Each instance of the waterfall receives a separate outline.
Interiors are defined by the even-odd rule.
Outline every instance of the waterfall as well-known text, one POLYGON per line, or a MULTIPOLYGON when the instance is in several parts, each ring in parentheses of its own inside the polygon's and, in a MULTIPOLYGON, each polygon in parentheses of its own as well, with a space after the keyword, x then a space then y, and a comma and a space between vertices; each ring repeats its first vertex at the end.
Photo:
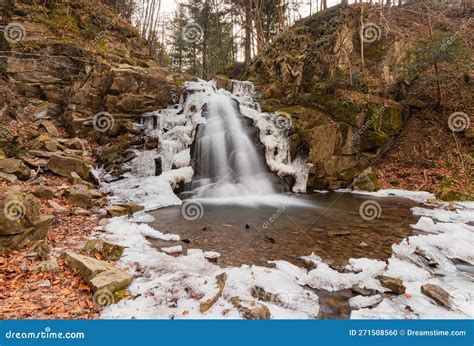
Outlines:
POLYGON ((256 145, 251 136, 254 128, 247 125, 238 110, 238 105, 229 95, 214 93, 207 98, 206 108, 203 115, 206 119, 207 124, 203 125, 198 131, 195 146, 194 156, 197 162, 195 166, 195 178, 192 184, 194 197, 204 198, 241 197, 251 195, 266 195, 275 193, 273 186, 273 176, 265 165, 263 156, 257 152, 256 145))

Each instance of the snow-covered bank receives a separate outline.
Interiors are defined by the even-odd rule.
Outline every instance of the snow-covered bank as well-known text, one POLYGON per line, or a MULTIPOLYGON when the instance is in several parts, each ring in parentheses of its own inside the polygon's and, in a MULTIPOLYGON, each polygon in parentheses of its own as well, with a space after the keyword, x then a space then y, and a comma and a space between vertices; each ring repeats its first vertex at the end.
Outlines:
MULTIPOLYGON (((474 266, 474 227, 467 224, 474 214, 474 209, 469 205, 459 205, 459 210, 449 212, 457 215, 452 222, 438 222, 436 215, 446 212, 443 205, 434 209, 416 208, 417 214, 434 222, 418 222, 418 234, 405 238, 401 243, 392 245, 393 253, 387 262, 365 258, 351 259, 343 271, 334 270, 315 254, 302 258, 316 266, 311 270, 297 267, 285 261, 274 261, 275 268, 265 268, 257 266, 222 268, 210 262, 200 249, 189 250, 187 254, 175 257, 163 253, 151 246, 146 237, 176 241, 176 236, 163 234, 146 225, 134 223, 133 219, 115 218, 108 225, 104 237, 127 247, 119 265, 127 268, 135 277, 130 289, 134 298, 106 308, 102 313, 102 318, 242 318, 242 314, 229 300, 236 296, 242 300, 265 304, 271 313, 271 318, 316 318, 319 310, 318 296, 310 288, 334 291, 349 289, 354 285, 380 292, 370 297, 358 296, 350 302, 354 309, 351 313, 351 318, 474 318, 472 294, 474 287, 472 273, 462 271, 458 263, 474 266), (450 308, 442 306, 421 292, 421 285, 434 284, 449 293, 450 308), (228 277, 221 296, 210 310, 204 313, 200 313, 200 303, 217 291, 216 276, 224 272, 228 277), (390 293, 377 279, 381 275, 401 279, 406 289, 405 294, 398 295, 390 293)), ((406 194, 402 190, 397 195, 406 194)))
POLYGON ((152 247, 145 237, 153 237, 165 240, 177 240, 171 235, 164 235, 146 225, 140 225, 129 222, 126 218, 115 218, 107 226, 106 238, 127 247, 123 256, 118 264, 129 270, 135 277, 130 289, 134 298, 122 301, 103 310, 101 317, 109 319, 150 318, 157 319, 204 318, 242 318, 237 309, 228 300, 236 296, 245 301, 256 302, 256 292, 266 292, 267 297, 273 297, 263 303, 268 307, 273 318, 315 318, 319 311, 318 298, 312 291, 304 288, 298 284, 299 277, 306 275, 306 271, 285 262, 278 262, 276 268, 266 268, 255 266, 243 266, 239 268, 221 268, 207 260, 202 250, 188 250, 187 255, 174 257, 161 252, 152 247), (215 276, 225 272, 228 276, 222 296, 210 310, 204 313, 200 313, 200 302, 217 291, 215 276))

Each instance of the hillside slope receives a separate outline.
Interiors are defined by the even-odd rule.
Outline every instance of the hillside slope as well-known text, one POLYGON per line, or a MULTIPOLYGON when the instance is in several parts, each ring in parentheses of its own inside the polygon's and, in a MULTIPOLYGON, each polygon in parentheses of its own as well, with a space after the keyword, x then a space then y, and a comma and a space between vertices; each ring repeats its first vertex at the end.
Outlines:
POLYGON ((358 4, 346 7, 336 6, 299 21, 292 29, 281 34, 264 54, 255 58, 245 77, 256 83, 261 93, 264 110, 280 113, 292 118, 292 154, 306 154, 313 165, 308 186, 315 189, 346 187, 350 185, 356 188, 372 190, 381 187, 423 189, 437 192, 444 198, 472 198, 473 129, 466 125, 474 111, 473 96, 472 52, 473 38, 472 15, 457 7, 449 8, 416 4, 399 7, 384 7, 358 4), (457 120, 464 124, 454 132, 450 130, 448 119, 454 112, 457 120), (441 104, 439 104, 437 81, 440 82, 441 104))

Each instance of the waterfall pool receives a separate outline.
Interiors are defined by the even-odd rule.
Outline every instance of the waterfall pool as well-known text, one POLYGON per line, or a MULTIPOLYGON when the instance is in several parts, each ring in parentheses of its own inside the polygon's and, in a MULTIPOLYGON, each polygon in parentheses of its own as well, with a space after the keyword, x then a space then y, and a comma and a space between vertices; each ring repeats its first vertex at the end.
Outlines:
MULTIPOLYGON (((299 257, 315 253, 332 266, 341 266, 346 264, 349 258, 364 257, 385 260, 391 256, 391 246, 413 233, 409 226, 417 222, 410 210, 417 202, 397 197, 375 198, 366 196, 334 192, 336 193, 298 195, 294 198, 297 204, 284 204, 280 206, 267 204, 253 205, 248 201, 237 200, 234 204, 230 199, 221 204, 215 201, 209 203, 190 200, 191 203, 199 203, 201 207, 201 216, 195 220, 188 220, 182 207, 170 207, 150 212, 157 219, 151 226, 163 232, 181 235, 180 245, 186 248, 198 248, 207 251, 215 251, 221 254, 218 263, 222 266, 238 266, 243 264, 269 266, 269 260, 286 260, 300 266, 305 264, 299 257), (366 200, 380 206, 380 216, 368 221, 363 219, 360 213, 360 207, 366 200)), ((170 245, 166 241, 150 240, 157 247, 170 245)))

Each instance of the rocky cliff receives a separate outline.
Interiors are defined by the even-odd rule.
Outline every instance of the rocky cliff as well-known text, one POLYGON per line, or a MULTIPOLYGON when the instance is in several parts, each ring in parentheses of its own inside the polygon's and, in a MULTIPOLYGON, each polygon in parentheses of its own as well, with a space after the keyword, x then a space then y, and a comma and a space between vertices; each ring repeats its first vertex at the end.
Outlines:
POLYGON ((365 5, 337 6, 304 19, 278 37, 265 53, 255 58, 247 72, 241 76, 256 83, 261 93, 264 111, 281 113, 292 119, 292 155, 305 154, 313 166, 310 173, 309 187, 315 189, 347 187, 352 184, 356 188, 370 190, 380 188, 380 183, 370 168, 377 169, 386 151, 400 147, 396 140, 402 132, 413 131, 409 137, 420 137, 420 121, 414 125, 412 118, 428 117, 436 122, 438 140, 442 141, 445 150, 459 158, 438 164, 444 166, 418 167, 418 162, 431 155, 438 162, 439 151, 429 152, 432 145, 427 135, 412 145, 420 148, 407 148, 395 164, 384 166, 381 179, 385 187, 406 187, 407 170, 415 169, 413 174, 420 175, 408 188, 439 190, 445 178, 436 173, 436 169, 451 172, 447 175, 463 182, 461 188, 473 190, 469 166, 472 162, 472 129, 467 126, 456 133, 454 142, 448 123, 448 115, 460 110, 466 123, 472 113, 472 74, 469 63, 472 59, 472 24, 468 13, 461 9, 419 5, 407 5, 400 8, 365 5), (442 106, 438 101, 436 80, 441 80, 442 106), (404 177, 389 172, 395 168, 405 173, 404 177), (455 154, 456 142, 460 143, 460 154, 455 154), (418 184, 419 180, 425 180, 426 184, 418 184))

